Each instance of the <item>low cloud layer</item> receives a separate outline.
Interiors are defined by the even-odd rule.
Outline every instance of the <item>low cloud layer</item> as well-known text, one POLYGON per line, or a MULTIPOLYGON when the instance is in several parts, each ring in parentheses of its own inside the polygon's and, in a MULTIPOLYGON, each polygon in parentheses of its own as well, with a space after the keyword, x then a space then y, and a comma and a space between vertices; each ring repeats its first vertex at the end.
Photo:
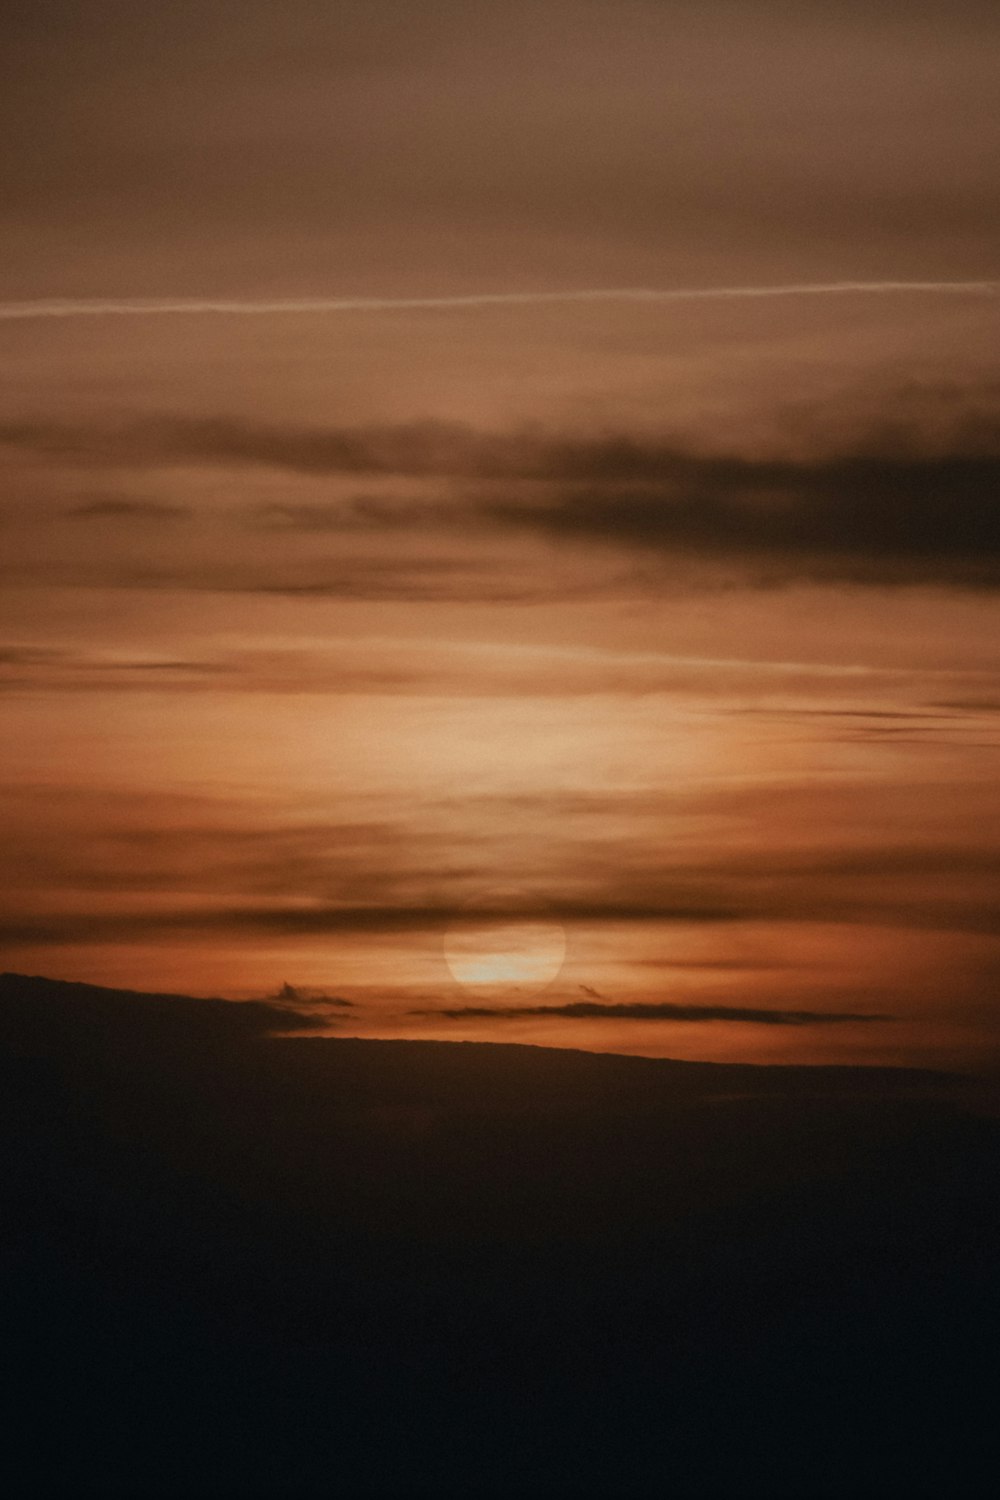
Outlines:
POLYGON ((590 1001, 577 1001, 561 1005, 538 1005, 495 1007, 473 1006, 434 1010, 420 1010, 413 1013, 426 1017, 439 1016, 450 1019, 504 1018, 562 1018, 570 1020, 604 1019, 614 1021, 730 1022, 773 1026, 798 1026, 882 1022, 889 1020, 888 1016, 872 1013, 771 1009, 718 1005, 694 1005, 667 1003, 601 1003, 590 1001))

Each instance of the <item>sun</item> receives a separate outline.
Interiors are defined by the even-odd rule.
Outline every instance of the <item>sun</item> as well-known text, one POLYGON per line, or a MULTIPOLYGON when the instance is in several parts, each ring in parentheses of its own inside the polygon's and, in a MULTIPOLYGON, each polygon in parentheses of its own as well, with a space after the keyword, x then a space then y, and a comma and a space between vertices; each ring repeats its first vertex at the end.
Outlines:
POLYGON ((527 997, 536 994, 557 978, 566 956, 566 934, 560 921, 527 909, 524 894, 505 890, 493 892, 473 903, 449 927, 444 940, 445 959, 452 976, 462 986, 490 998, 527 997))

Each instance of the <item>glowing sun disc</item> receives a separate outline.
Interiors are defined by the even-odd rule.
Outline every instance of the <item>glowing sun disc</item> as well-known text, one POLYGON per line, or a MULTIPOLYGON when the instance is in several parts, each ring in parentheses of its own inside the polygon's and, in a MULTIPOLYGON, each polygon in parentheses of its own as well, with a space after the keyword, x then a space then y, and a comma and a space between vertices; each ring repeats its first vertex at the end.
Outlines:
POLYGON ((566 935, 562 924, 553 918, 525 915, 510 909, 501 896, 470 906, 467 916, 452 924, 445 936, 444 949, 447 966, 458 984, 479 994, 533 995, 545 987, 560 973, 566 954, 566 935))

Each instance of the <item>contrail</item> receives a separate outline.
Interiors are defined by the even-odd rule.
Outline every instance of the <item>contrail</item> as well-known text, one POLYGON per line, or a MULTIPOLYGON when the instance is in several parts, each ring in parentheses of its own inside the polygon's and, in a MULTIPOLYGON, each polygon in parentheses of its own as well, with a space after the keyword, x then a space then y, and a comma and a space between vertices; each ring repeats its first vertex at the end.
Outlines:
POLYGON ((858 295, 911 294, 994 296, 1000 293, 1000 281, 854 281, 779 285, 665 289, 636 288, 477 294, 454 296, 386 298, 366 297, 325 297, 270 299, 159 298, 155 299, 47 299, 0 302, 0 321, 102 317, 124 317, 206 315, 240 316, 278 314, 310 314, 528 306, 544 304, 617 302, 680 303, 703 301, 858 295))

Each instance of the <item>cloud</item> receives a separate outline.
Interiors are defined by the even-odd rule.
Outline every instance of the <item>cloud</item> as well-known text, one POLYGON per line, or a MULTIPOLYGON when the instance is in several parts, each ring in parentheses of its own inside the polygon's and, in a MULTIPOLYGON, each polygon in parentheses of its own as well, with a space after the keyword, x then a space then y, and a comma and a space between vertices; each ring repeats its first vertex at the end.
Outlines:
POLYGON ((0 666, 27 667, 42 666, 65 660, 70 653, 62 649, 18 644, 0 644, 0 666))
POLYGON ((790 786, 717 791, 694 805, 706 820, 701 837, 669 852, 648 841, 650 818, 683 804, 646 793, 614 796, 567 794, 560 800, 493 797, 413 803, 387 798, 360 800, 343 819, 295 821, 282 804, 265 810, 238 800, 119 795, 77 787, 19 786, 0 798, 0 852, 8 875, 0 939, 23 945, 95 944, 124 945, 158 939, 324 936, 335 934, 439 934, 455 923, 477 920, 466 900, 487 867, 505 870, 526 821, 547 847, 538 914, 582 928, 646 927, 649 957, 669 968, 778 969, 786 950, 744 952, 743 944, 704 954, 687 946, 671 955, 658 940, 669 934, 749 924, 761 933, 814 923, 994 935, 1000 931, 995 893, 1000 857, 980 819, 955 807, 947 839, 939 826, 910 827, 913 808, 930 806, 941 789, 929 782, 908 787, 894 811, 883 786, 826 788, 826 801, 817 805, 815 792, 790 786), (842 820, 848 815, 882 833, 847 835, 842 820), (814 840, 803 848, 800 819, 808 807, 814 823, 814 840), (895 814, 906 815, 908 832, 890 836, 895 814), (762 854, 757 830, 767 824, 771 839, 762 854))
MULTIPOLYGON (((210 903, 144 910, 85 912, 74 911, 10 912, 0 919, 0 942, 18 946, 127 945, 152 940, 204 936, 268 936, 277 938, 342 934, 439 934, 456 922, 471 920, 468 907, 455 902, 407 904, 403 901, 352 905, 327 905, 301 899, 219 906, 210 903)), ((755 893, 750 879, 743 889, 734 881, 727 901, 724 897, 641 903, 626 898, 567 903, 552 899, 546 912, 564 922, 611 926, 639 924, 667 928, 736 924, 825 924, 1000 936, 1000 914, 988 890, 956 894, 932 890, 910 897, 861 887, 846 894, 819 881, 809 882, 805 893, 790 881, 764 893, 755 893)), ((363 869, 357 883, 379 888, 396 882, 363 869)))
POLYGON ((954 704, 936 704, 924 709, 888 710, 866 706, 847 708, 827 708, 793 705, 780 708, 756 706, 731 708, 726 711, 734 715, 784 719, 843 718, 854 720, 893 720, 925 722, 930 719, 952 720, 956 714, 934 710, 954 708, 954 704))
POLYGON ((760 586, 796 580, 889 586, 931 584, 978 589, 1000 587, 1000 511, 995 502, 1000 483, 1000 426, 996 454, 957 449, 936 455, 902 456, 887 452, 860 452, 812 460, 715 457, 633 446, 581 449, 567 456, 563 491, 550 501, 503 500, 489 507, 494 519, 555 538, 635 551, 653 558, 673 557, 738 567, 760 586))
POLYGON ((479 433, 460 424, 424 421, 390 425, 335 426, 315 428, 284 426, 225 417, 189 418, 166 417, 81 426, 44 420, 9 422, 0 427, 0 442, 64 460, 169 466, 193 461, 260 465, 303 474, 481 475, 516 473, 521 464, 519 440, 479 433))
POLYGON ((285 981, 276 993, 268 999, 272 1001, 289 1004, 294 1007, 305 1006, 331 1006, 341 1008, 354 1008, 354 1002, 343 997, 328 994, 324 991, 310 987, 294 986, 285 981))
MULTIPOLYGON (((207 905, 144 911, 52 914, 40 917, 29 913, 0 918, 0 943, 40 945, 134 943, 148 938, 205 934, 296 936, 348 933, 368 934, 439 933, 454 922, 474 920, 467 905, 458 903, 416 904, 327 905, 302 901, 277 905, 207 905)), ((723 923, 748 915, 735 908, 681 903, 675 906, 623 902, 553 903, 550 910, 563 921, 723 923)), ((373 884, 385 884, 385 877, 373 876, 373 884)))
POLYGON ((15 321, 101 317, 313 315, 410 310, 418 311, 601 302, 676 303, 806 297, 912 295, 935 296, 994 296, 1000 293, 1000 280, 904 280, 856 281, 669 288, 628 287, 524 292, 503 292, 431 297, 327 297, 274 299, 202 298, 93 299, 53 298, 0 302, 0 321, 15 321))
POLYGON ((230 689, 240 670, 239 661, 156 656, 124 658, 108 653, 81 651, 66 647, 11 646, 0 645, 0 686, 7 690, 41 689, 46 692, 139 691, 187 692, 224 686, 230 689))
POLYGON ((504 605, 546 604, 593 597, 601 592, 599 584, 562 583, 558 580, 510 576, 501 568, 424 560, 410 565, 404 560, 383 561, 368 558, 332 566, 303 578, 288 576, 263 579, 234 573, 225 579, 208 568, 197 574, 181 572, 157 576, 137 572, 118 579, 120 587, 218 592, 290 599, 393 603, 470 603, 504 605))
POLYGON ((192 674, 211 674, 230 673, 236 670, 231 663, 207 660, 161 659, 150 658, 130 661, 108 662, 96 660, 88 664, 99 670, 117 672, 153 673, 162 672, 192 674))
POLYGON ((940 701, 930 705, 934 708, 949 711, 956 715, 967 716, 976 716, 1000 713, 1000 699, 960 699, 940 701))
POLYGON ((716 1005, 691 1005, 662 1002, 602 1003, 591 1001, 577 1001, 559 1005, 492 1007, 478 1006, 412 1011, 415 1016, 456 1019, 501 1018, 542 1018, 665 1021, 679 1023, 702 1022, 728 1022, 774 1026, 797 1026, 884 1022, 893 1019, 883 1014, 830 1011, 811 1011, 716 1005))
MULTIPOLYGON (((231 419, 160 419, 86 428, 43 422, 8 423, 0 429, 0 441, 46 455, 59 463, 158 466, 192 462, 265 466, 303 475, 371 475, 469 485, 462 503, 365 497, 323 504, 274 503, 249 512, 252 523, 290 533, 450 528, 463 539, 485 527, 626 554, 639 564, 632 578, 656 588, 669 564, 703 583, 739 578, 765 588, 796 581, 994 590, 1000 585, 1000 412, 996 390, 955 399, 954 392, 926 393, 925 410, 896 420, 891 398, 874 410, 866 430, 804 455, 708 452, 682 442, 620 433, 563 436, 525 429, 497 433, 437 422, 300 429, 231 419)), ((134 585, 230 588, 316 597, 432 599, 480 594, 496 602, 524 602, 539 595, 537 580, 517 580, 511 556, 333 560, 305 576, 302 558, 282 578, 279 558, 257 576, 225 566, 223 557, 158 570, 145 561, 121 579, 134 585)), ((77 516, 164 519, 182 508, 100 498, 74 512, 77 516)))
POLYGON ((110 497, 106 498, 98 497, 65 512, 67 519, 84 520, 167 521, 178 520, 191 514, 189 507, 176 504, 110 497))
POLYGON ((276 502, 255 506, 248 514, 248 523, 272 531, 315 533, 344 531, 387 530, 431 524, 454 523, 456 516, 455 507, 409 500, 395 500, 374 496, 358 496, 347 500, 323 503, 296 503, 276 502))
MULTIPOLYGON (((817 791, 790 784, 713 791, 686 806, 699 817, 700 834, 668 850, 648 838, 648 829, 685 804, 672 793, 568 794, 550 805, 547 798, 360 799, 340 818, 296 820, 282 800, 267 808, 238 799, 116 795, 82 787, 18 786, 0 798, 0 854, 7 876, 0 942, 44 948, 70 943, 116 947, 152 941, 289 939, 353 934, 435 938, 456 923, 478 920, 467 904, 488 869, 514 877, 526 827, 545 853, 538 866, 538 914, 583 931, 641 930, 646 959, 671 970, 761 971, 803 967, 799 950, 788 950, 787 932, 819 924, 871 929, 998 935, 1000 927, 995 893, 1000 857, 974 803, 952 805, 948 827, 926 820, 941 787, 931 781, 897 789, 895 801, 880 782, 863 792, 851 784, 817 791), (813 825, 809 844, 803 845, 802 818, 807 811, 813 825), (746 929, 752 929, 767 946, 746 948, 746 929)), ((809 948, 810 959, 825 953, 825 944, 809 948)))

